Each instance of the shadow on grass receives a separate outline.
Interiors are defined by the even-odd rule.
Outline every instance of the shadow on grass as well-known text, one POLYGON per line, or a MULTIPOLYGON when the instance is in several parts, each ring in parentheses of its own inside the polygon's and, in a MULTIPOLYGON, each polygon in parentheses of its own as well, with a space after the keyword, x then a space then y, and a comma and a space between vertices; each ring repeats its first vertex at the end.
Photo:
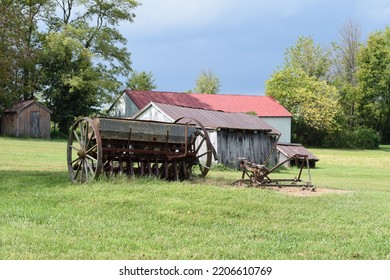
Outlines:
POLYGON ((35 186, 41 186, 46 188, 62 186, 68 185, 71 183, 67 172, 49 171, 0 171, 0 188, 24 187, 35 186))
POLYGON ((380 147, 380 151, 386 152, 390 152, 390 145, 381 145, 380 147))

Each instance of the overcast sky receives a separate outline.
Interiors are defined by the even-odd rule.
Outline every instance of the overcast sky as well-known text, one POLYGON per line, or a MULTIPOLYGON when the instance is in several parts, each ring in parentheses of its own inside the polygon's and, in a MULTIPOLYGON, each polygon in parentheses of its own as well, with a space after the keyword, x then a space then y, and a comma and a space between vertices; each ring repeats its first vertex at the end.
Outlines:
POLYGON ((385 28, 390 22, 390 0, 381 0, 212 0, 138 0, 143 4, 134 10, 136 17, 134 23, 122 25, 120 30, 128 40, 128 48, 132 54, 133 70, 152 72, 159 91, 186 91, 195 88, 195 81, 202 69, 213 71, 221 81, 220 93, 264 95, 265 82, 276 69, 283 64, 285 50, 297 41, 298 36, 312 36, 315 42, 326 48, 330 47, 331 43, 339 40, 339 33, 345 23, 350 19, 359 22, 362 30, 362 40, 366 39, 370 33, 385 28))

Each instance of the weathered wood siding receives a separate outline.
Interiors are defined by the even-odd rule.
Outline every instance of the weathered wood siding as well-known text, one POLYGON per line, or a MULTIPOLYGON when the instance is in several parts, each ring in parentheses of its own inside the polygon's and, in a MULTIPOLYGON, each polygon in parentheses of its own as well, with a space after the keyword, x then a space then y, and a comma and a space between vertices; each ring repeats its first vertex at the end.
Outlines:
POLYGON ((2 120, 2 134, 5 135, 16 136, 16 134, 18 130, 18 115, 15 113, 6 113, 8 114, 4 114, 4 116, 2 120))
POLYGON ((3 120, 3 134, 6 135, 20 137, 46 138, 50 138, 50 112, 40 106, 33 104, 18 113, 13 112, 11 113, 5 113, 3 120))
MULTIPOLYGON (((253 162, 260 164, 264 162, 270 151, 275 140, 275 137, 264 132, 260 132, 223 129, 218 132, 218 142, 217 146, 218 158, 218 162, 222 163, 226 166, 233 168, 237 168, 237 158, 243 157, 253 162)), ((274 152, 269 162, 271 164, 276 164, 276 155, 274 152)))

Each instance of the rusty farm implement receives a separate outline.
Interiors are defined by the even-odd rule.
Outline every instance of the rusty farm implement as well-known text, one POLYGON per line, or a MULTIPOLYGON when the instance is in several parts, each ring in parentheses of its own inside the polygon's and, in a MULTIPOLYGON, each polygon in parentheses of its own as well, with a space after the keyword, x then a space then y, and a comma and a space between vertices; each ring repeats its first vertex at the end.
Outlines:
POLYGON ((205 177, 211 167, 212 156, 216 157, 216 153, 209 139, 208 133, 202 124, 195 120, 178 119, 175 123, 164 123, 160 122, 98 117, 94 118, 83 117, 77 120, 71 127, 67 146, 67 161, 70 177, 73 182, 88 182, 103 174, 109 176, 117 174, 125 174, 131 176, 154 176, 168 180, 183 180, 195 176, 205 177))
POLYGON ((309 156, 305 155, 295 154, 281 162, 271 168, 266 167, 266 165, 257 164, 249 161, 244 158, 238 158, 240 168, 242 171, 242 178, 234 182, 233 181, 233 185, 240 185, 244 184, 249 187, 258 187, 262 188, 267 187, 302 187, 302 189, 307 190, 315 191, 315 187, 313 185, 311 181, 310 167, 308 157, 309 156), (271 178, 272 173, 285 163, 292 160, 295 160, 301 163, 299 169, 297 177, 291 178, 271 178), (302 172, 306 164, 308 175, 308 181, 302 180, 302 172))

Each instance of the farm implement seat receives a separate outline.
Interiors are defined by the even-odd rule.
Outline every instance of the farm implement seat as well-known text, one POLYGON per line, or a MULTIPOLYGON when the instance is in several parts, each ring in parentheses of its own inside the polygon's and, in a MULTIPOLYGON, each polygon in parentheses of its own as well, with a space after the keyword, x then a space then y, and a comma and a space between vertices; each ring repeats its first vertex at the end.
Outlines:
POLYGON ((262 188, 267 187, 293 187, 302 186, 302 190, 308 190, 315 191, 315 187, 312 185, 310 171, 308 156, 306 155, 295 154, 294 156, 288 158, 269 169, 264 165, 254 163, 249 161, 245 158, 238 158, 240 169, 242 169, 242 178, 234 182, 233 181, 233 185, 240 185, 245 184, 249 187, 258 187, 262 188), (280 178, 272 179, 271 180, 270 175, 282 165, 288 161, 292 160, 296 160, 301 162, 298 177, 290 179, 285 178, 281 179, 280 178), (303 181, 301 178, 303 169, 306 163, 308 173, 309 181, 303 181))

